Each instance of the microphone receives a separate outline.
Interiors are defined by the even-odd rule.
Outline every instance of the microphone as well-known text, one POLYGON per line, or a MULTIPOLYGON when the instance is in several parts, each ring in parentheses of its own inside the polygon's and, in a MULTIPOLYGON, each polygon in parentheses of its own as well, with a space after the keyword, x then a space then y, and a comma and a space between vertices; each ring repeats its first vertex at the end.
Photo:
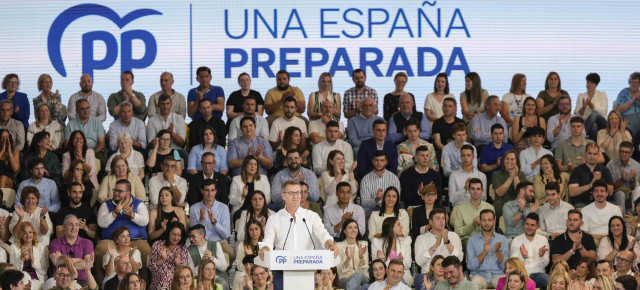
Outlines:
POLYGON ((290 220, 290 224, 289 229, 285 238, 285 239, 282 250, 284 250, 288 237, 288 236, 290 232, 291 226, 293 221, 293 217, 291 217, 290 220))
POLYGON ((306 219, 304 218, 302 219, 308 232, 312 243, 314 247, 314 251, 316 249, 315 242, 314 244, 313 236, 311 234, 306 222, 306 219))

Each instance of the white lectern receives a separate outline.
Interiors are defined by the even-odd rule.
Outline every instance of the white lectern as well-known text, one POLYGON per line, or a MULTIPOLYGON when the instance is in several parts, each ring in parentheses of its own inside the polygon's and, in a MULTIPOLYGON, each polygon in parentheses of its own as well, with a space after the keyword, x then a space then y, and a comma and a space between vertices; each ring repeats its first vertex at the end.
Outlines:
POLYGON ((271 270, 283 270, 283 285, 284 289, 314 289, 314 272, 318 269, 328 269, 338 264, 340 259, 339 256, 334 259, 334 252, 327 250, 278 250, 274 251, 264 251, 264 261, 259 256, 254 259, 254 264, 269 268, 271 270))

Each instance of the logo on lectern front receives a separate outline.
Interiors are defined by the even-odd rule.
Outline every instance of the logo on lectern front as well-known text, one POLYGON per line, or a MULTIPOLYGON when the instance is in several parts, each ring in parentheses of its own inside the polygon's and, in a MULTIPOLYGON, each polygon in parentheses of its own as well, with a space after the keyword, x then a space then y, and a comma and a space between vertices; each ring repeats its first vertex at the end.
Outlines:
POLYGON ((277 256, 275 259, 276 263, 280 264, 284 264, 288 261, 287 260, 286 256, 277 256))

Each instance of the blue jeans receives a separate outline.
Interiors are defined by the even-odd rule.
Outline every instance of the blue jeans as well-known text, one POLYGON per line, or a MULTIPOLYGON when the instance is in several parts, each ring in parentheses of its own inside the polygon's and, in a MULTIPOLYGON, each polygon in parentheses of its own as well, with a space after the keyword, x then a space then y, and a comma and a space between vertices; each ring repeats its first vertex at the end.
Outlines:
POLYGON ((348 278, 342 278, 339 282, 340 286, 346 290, 356 290, 361 289, 361 285, 369 281, 369 278, 368 278, 363 274, 359 272, 355 272, 353 275, 348 278))
POLYGON ((598 131, 606 128, 606 119, 598 113, 594 111, 584 120, 585 131, 588 135, 589 139, 593 140, 595 142, 597 138, 598 131))
POLYGON ((631 113, 633 114, 623 115, 623 118, 629 121, 627 129, 630 131, 631 135, 635 137, 638 132, 640 128, 640 113, 631 113))
POLYGON ((274 290, 282 290, 283 288, 283 271, 281 270, 274 270, 272 271, 273 279, 274 290))
POLYGON ((624 192, 620 191, 615 191, 612 196, 611 196, 606 199, 625 210, 626 207, 626 196, 624 192))
POLYGON ((549 280, 549 275, 545 273, 531 273, 533 274, 529 274, 529 276, 536 284, 536 288, 543 289, 544 289, 547 287, 549 280))

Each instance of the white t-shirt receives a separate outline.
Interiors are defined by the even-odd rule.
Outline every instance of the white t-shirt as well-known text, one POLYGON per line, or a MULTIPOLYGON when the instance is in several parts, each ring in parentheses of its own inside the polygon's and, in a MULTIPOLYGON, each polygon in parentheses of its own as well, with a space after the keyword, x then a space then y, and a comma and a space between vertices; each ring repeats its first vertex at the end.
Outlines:
MULTIPOLYGON (((424 109, 424 113, 426 114, 427 109, 431 110, 432 114, 438 118, 442 117, 443 115, 442 104, 446 98, 454 98, 456 97, 452 94, 446 94, 442 100, 444 100, 442 102, 438 102, 435 97, 435 93, 431 93, 425 98, 424 109)), ((433 122, 430 121, 431 126, 433 122)))
POLYGON ((594 201, 582 209, 583 221, 584 223, 581 229, 591 234, 605 235, 609 232, 608 225, 610 218, 614 216, 618 216, 622 217, 622 215, 619 207, 611 203, 606 202, 606 206, 602 209, 596 208, 594 201))
MULTIPOLYGON (((271 127, 268 140, 271 142, 275 142, 280 139, 279 132, 282 131, 284 135, 286 129, 292 126, 297 127, 308 137, 307 129, 306 124, 304 120, 298 117, 294 117, 292 121, 286 121, 282 116, 274 121, 271 127)), ((280 148, 281 146, 277 148, 273 148, 274 150, 280 148)))

